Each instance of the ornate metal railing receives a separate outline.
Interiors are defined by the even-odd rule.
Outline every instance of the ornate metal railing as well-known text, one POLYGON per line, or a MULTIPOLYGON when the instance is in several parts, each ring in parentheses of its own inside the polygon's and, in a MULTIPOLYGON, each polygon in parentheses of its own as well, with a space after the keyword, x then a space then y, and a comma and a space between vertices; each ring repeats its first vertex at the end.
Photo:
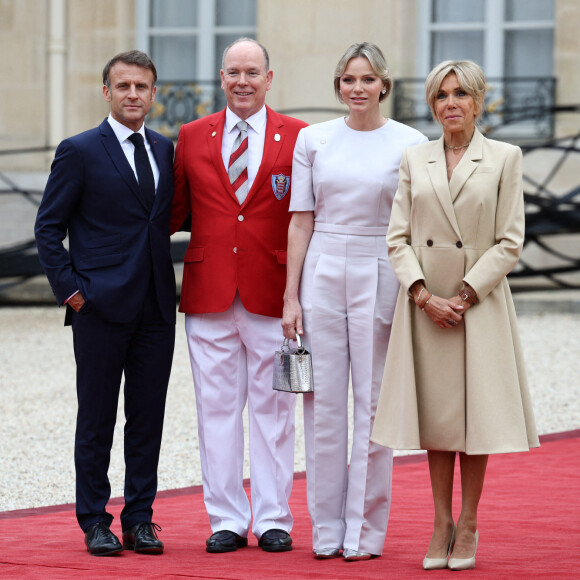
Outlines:
POLYGON ((173 139, 177 139, 179 128, 184 124, 222 109, 225 105, 225 97, 218 81, 162 82, 158 81, 156 97, 147 120, 148 126, 173 139))
MULTIPOLYGON (((518 288, 534 287, 538 285, 556 288, 580 288, 580 132, 568 138, 551 140, 541 144, 522 146, 526 170, 524 174, 524 196, 526 216, 526 236, 523 254, 516 268, 510 275, 518 288)), ((565 108, 580 111, 580 106, 565 108)))
MULTIPOLYGON (((485 131, 502 129, 498 137, 513 140, 550 139, 554 133, 554 112, 556 79, 551 77, 533 77, 507 78, 489 78, 485 112, 482 117, 482 125, 485 131)), ((225 98, 219 81, 158 81, 156 98, 148 119, 149 126, 176 140, 181 125, 222 109, 225 105, 225 98)), ((440 129, 433 121, 429 109, 424 100, 424 79, 398 79, 394 81, 393 100, 393 118, 415 126, 429 136, 438 135, 440 129)), ((293 109, 292 113, 305 112, 331 112, 342 113, 341 109, 293 109)))
MULTIPOLYGON (((486 132, 492 129, 501 131, 498 135, 505 139, 517 140, 546 139, 554 136, 554 114, 556 79, 551 77, 532 77, 510 78, 487 78, 486 107, 480 123, 486 132)), ((425 79, 398 79, 394 81, 393 98, 393 117, 399 121, 413 125, 429 136, 441 133, 440 128, 433 122, 431 113, 425 101, 424 90, 425 79)))
MULTIPOLYGON (((517 290, 529 290, 539 288, 580 288, 580 131, 575 135, 560 139, 549 139, 529 145, 522 145, 524 156, 524 197, 526 209, 526 239, 523 255, 517 267, 509 276, 517 290)), ((29 238, 18 243, 0 248, 0 301, 5 301, 2 292, 42 273, 34 241, 29 238)), ((9 196, 20 195, 34 207, 38 205, 42 192, 20 187, 4 173, 0 172, 0 214, 5 221, 9 196)), ((0 151, 0 156, 11 155, 36 154, 54 149, 50 147, 0 151)), ((552 117, 559 112, 580 114, 580 105, 552 108, 549 113, 552 117)), ((172 255, 175 262, 181 261, 185 247, 182 243, 172 243, 172 255)), ((179 124, 182 113, 174 109, 171 117, 167 114, 165 118, 174 120, 174 125, 179 124)), ((331 109, 300 109, 292 112, 338 112, 331 109)), ((503 130, 503 126, 493 126, 489 131, 494 138, 503 130)), ((194 107, 200 107, 206 101, 200 101, 194 107)), ((170 110, 173 105, 165 101, 170 110)), ((166 127, 171 124, 166 120, 166 127)), ((203 109, 197 108, 198 113, 203 109)))

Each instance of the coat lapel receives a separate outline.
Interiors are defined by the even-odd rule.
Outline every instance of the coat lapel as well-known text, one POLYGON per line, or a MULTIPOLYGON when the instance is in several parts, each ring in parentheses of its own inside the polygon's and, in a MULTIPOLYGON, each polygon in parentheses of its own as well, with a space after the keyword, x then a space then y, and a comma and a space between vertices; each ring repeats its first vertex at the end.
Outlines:
POLYGON ((251 188, 243 205, 247 204, 252 198, 263 186, 265 180, 270 179, 273 168, 277 160, 283 145, 285 137, 283 130, 284 124, 282 118, 266 105, 267 114, 267 118, 263 151, 261 163, 251 188))
POLYGON ((107 120, 105 120, 100 126, 103 145, 117 170, 121 175, 133 193, 140 198, 140 192, 138 183, 134 173, 123 151, 121 146, 107 120))
POLYGON ((102 138, 102 143, 116 169, 127 184, 132 193, 136 196, 139 202, 147 209, 147 207, 142 197, 136 177, 115 134, 106 119, 99 127, 102 138))
MULTIPOLYGON (((265 180, 270 178, 272 170, 278 158, 286 136, 283 131, 284 123, 281 117, 266 105, 267 115, 263 153, 261 162, 256 176, 242 207, 249 203, 253 197, 263 186, 265 180)), ((235 203, 239 204, 223 162, 221 149, 223 133, 225 125, 225 108, 217 121, 210 123, 208 128, 207 141, 211 159, 226 191, 228 191, 235 203)))
POLYGON ((224 109, 219 117, 215 120, 209 123, 206 136, 209 153, 212 162, 215 168, 216 173, 219 177, 223 185, 224 190, 228 192, 235 203, 239 205, 238 201, 232 186, 230 183, 227 171, 226 171, 222 155, 222 139, 225 126, 226 110, 224 109))
POLYGON ((449 182, 450 193, 452 202, 454 203, 465 183, 478 166, 477 161, 482 159, 483 136, 476 128, 471 142, 464 155, 456 167, 449 182))
POLYGON ((431 153, 427 163, 427 169, 433 188, 449 222, 459 239, 461 238, 458 225, 453 207, 450 191, 449 183, 447 179, 447 171, 443 140, 443 135, 440 139, 432 143, 431 153))
POLYGON ((159 202, 159 197, 166 189, 164 184, 165 176, 171 173, 171 169, 168 171, 163 162, 162 156, 159 149, 160 145, 153 132, 145 127, 146 136, 157 165, 159 172, 159 181, 157 186, 155 198, 152 210, 155 210, 159 202))

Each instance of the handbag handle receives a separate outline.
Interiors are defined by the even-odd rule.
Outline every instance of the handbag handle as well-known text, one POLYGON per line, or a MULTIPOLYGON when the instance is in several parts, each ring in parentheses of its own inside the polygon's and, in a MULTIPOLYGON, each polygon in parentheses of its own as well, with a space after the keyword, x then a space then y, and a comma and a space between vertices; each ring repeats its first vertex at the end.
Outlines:
MULTIPOLYGON (((299 354, 304 354, 305 350, 306 350, 303 345, 302 343, 301 336, 297 333, 296 332, 297 351, 295 351, 299 354)), ((284 338, 282 349, 287 348, 289 349, 289 340, 288 338, 284 338)))

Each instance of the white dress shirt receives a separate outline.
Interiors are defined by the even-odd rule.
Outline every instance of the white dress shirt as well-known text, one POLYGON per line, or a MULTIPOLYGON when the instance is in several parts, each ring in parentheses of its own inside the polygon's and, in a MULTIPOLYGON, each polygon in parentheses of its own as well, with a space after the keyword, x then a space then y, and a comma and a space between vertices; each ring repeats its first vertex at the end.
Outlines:
MULTIPOLYGON (((119 142, 128 161, 138 181, 134 158, 135 145, 127 138, 135 132, 113 118, 109 112, 108 121, 119 142)), ((155 183, 156 191, 159 181, 159 170, 150 146, 146 137, 143 123, 138 131, 143 137, 147 153, 152 167, 155 183)), ((73 296, 79 293, 79 289, 65 300, 63 304, 67 304, 73 296)))
MULTIPOLYGON (((266 108, 264 105, 258 112, 244 120, 248 125, 248 190, 250 190, 260 166, 263 154, 267 117, 266 108)), ((239 133, 239 131, 236 126, 241 119, 227 107, 226 110, 226 117, 222 141, 222 156, 226 170, 228 170, 229 160, 234 142, 239 133)))
MULTIPOLYGON (((128 139, 134 132, 133 130, 127 127, 116 120, 109 113, 108 121, 112 128, 135 175, 138 181, 134 158, 135 145, 128 139)), ((146 149, 152 168, 155 181, 155 187, 157 191, 158 181, 159 183, 159 170, 150 146, 146 137, 144 123, 143 123, 138 131, 143 137, 146 149)))

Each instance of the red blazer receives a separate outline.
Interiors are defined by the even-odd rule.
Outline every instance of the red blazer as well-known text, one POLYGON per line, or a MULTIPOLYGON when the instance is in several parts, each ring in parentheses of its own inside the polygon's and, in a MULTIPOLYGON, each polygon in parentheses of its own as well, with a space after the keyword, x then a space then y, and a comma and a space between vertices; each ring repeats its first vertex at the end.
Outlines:
POLYGON ((244 306, 249 312, 274 317, 281 317, 286 279, 286 256, 293 151, 299 130, 307 125, 302 121, 278 114, 267 106, 267 120, 263 156, 259 170, 245 201, 240 205, 230 184, 221 154, 222 138, 225 121, 225 110, 184 125, 179 134, 174 165, 175 190, 171 219, 171 234, 178 230, 191 212, 192 216, 191 237, 185 256, 180 306, 180 312, 191 313, 223 312, 231 306, 237 290, 244 306))

